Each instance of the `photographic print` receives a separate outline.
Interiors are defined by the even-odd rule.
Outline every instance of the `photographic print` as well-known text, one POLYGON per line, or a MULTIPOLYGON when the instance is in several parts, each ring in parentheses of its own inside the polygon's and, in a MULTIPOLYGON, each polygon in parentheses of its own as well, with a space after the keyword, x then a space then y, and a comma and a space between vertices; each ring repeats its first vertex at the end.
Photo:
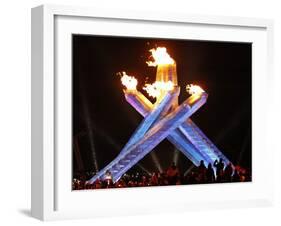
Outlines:
POLYGON ((72 158, 72 190, 119 188, 182 185, 252 182, 252 43, 247 43, 151 38, 100 36, 72 34, 72 139, 73 143, 72 158))

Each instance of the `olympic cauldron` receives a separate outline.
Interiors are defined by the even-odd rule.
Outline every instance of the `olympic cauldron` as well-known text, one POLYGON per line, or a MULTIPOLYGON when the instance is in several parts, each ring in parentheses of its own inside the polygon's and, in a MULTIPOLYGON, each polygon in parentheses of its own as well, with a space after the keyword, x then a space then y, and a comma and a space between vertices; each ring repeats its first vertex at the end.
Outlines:
POLYGON ((127 101, 132 107, 144 117, 143 121, 139 125, 117 157, 88 181, 88 183, 93 183, 98 179, 105 179, 107 172, 111 173, 113 182, 118 181, 125 173, 158 145, 162 140, 167 139, 195 165, 198 166, 202 160, 207 164, 211 163, 220 158, 228 165, 229 161, 221 151, 216 147, 190 118, 200 107, 206 103, 208 95, 202 88, 196 85, 189 85, 185 88, 191 96, 179 105, 178 98, 180 91, 177 80, 176 62, 169 55, 164 47, 160 47, 151 50, 154 61, 147 62, 148 66, 157 66, 156 81, 152 84, 146 84, 143 89, 151 96, 157 99, 154 104, 137 89, 137 81, 133 76, 129 76, 124 71, 121 80, 122 84, 126 87, 124 94, 127 101))

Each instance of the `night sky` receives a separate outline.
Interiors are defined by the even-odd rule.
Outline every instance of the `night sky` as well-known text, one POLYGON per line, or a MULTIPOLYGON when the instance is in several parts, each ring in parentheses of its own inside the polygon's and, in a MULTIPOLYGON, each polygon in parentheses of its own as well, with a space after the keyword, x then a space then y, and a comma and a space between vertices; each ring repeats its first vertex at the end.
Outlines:
MULTIPOLYGON (((239 164, 243 167, 251 169, 251 159, 252 153, 251 148, 251 74, 251 48, 251 43, 240 43, 182 40, 176 40, 98 36, 73 35, 72 43, 73 49, 73 138, 77 138, 85 170, 95 170, 96 165, 100 170, 116 157, 128 140, 143 118, 135 109, 126 102, 123 92, 124 88, 121 84, 120 77, 115 73, 124 71, 138 79, 138 90, 147 95, 142 89, 145 82, 151 83, 155 81, 156 67, 148 67, 146 63, 150 56, 149 49, 157 47, 165 46, 169 54, 177 62, 178 83, 182 90, 179 99, 180 103, 189 96, 185 91, 185 86, 190 83, 200 85, 209 95, 207 103, 196 112, 191 118, 214 144, 235 164, 239 164)), ((173 160, 175 148, 165 139, 153 151, 163 169, 167 168, 173 160)), ((151 171, 157 170, 150 153, 140 161, 140 165, 151 171)), ((179 168, 184 172, 193 164, 180 152, 178 163, 179 168)), ((73 154, 73 172, 77 171, 75 156, 73 154)), ((140 170, 139 166, 134 166, 131 170, 140 170)))

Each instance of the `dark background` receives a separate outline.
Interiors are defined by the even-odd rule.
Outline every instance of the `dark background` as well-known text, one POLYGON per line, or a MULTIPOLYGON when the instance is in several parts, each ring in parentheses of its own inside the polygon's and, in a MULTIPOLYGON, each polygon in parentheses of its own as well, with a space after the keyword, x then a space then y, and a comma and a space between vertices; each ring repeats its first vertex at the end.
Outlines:
MULTIPOLYGON (((137 88, 147 96, 146 92, 141 90, 145 82, 154 83, 156 74, 156 67, 148 67, 146 63, 150 56, 149 49, 159 46, 165 46, 169 54, 177 63, 178 82, 181 88, 180 103, 189 96, 185 91, 185 86, 191 83, 200 85, 209 95, 207 103, 194 114, 191 118, 200 128, 234 164, 238 164, 247 169, 251 170, 251 75, 251 43, 214 42, 210 41, 176 40, 98 36, 73 35, 73 138, 77 139, 84 166, 84 171, 94 171, 102 168, 115 158, 126 143, 142 119, 138 112, 126 102, 119 76, 115 73, 125 71, 139 80, 137 88)), ((155 157, 157 159, 162 169, 166 169, 171 163, 177 151, 168 141, 164 140, 153 150, 153 154, 149 154, 136 165, 131 170, 139 170, 144 167, 149 171, 156 171, 155 157)), ((185 172, 192 164, 183 154, 179 153, 178 164, 181 171, 185 172)), ((73 173, 77 171, 75 156, 73 154, 73 173)))

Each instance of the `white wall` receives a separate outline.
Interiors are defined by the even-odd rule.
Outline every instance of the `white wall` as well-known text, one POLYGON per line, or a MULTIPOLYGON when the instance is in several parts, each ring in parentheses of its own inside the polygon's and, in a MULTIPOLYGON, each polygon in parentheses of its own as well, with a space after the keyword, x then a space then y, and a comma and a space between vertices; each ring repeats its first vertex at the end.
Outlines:
MULTIPOLYGON (((32 225, 42 223, 29 217, 30 199, 30 8, 43 3, 53 3, 50 1, 18 0, 1 1, 0 14, 1 33, 0 38, 0 66, 1 70, 0 95, 1 100, 0 123, 1 142, 0 177, 1 182, 0 191, 0 225, 32 225)), ((279 130, 281 123, 277 116, 281 114, 280 103, 280 91, 276 89, 280 82, 280 76, 281 70, 280 66, 281 56, 280 48, 281 32, 281 16, 278 1, 268 0, 257 1, 235 0, 230 1, 220 0, 204 1, 200 0, 188 1, 175 0, 171 1, 151 1, 147 0, 137 1, 107 1, 83 0, 79 1, 69 0, 58 0, 52 2, 59 4, 90 6, 94 7, 97 3, 99 6, 143 10, 147 9, 156 10, 177 11, 195 14, 224 15, 254 17, 271 18, 275 20, 275 87, 276 109, 272 109, 272 119, 269 123, 273 131, 270 135, 273 149, 275 148, 275 161, 276 198, 277 202, 274 208, 265 208, 192 212, 181 214, 141 216, 122 218, 116 218, 63 222, 54 222, 50 224, 73 225, 84 224, 88 225, 101 224, 108 225, 131 224, 142 225, 155 223, 159 225, 188 224, 211 224, 220 221, 218 225, 223 224, 232 225, 260 223, 270 225, 276 225, 281 222, 280 215, 281 211, 280 198, 280 174, 280 149, 277 143, 279 130)))

